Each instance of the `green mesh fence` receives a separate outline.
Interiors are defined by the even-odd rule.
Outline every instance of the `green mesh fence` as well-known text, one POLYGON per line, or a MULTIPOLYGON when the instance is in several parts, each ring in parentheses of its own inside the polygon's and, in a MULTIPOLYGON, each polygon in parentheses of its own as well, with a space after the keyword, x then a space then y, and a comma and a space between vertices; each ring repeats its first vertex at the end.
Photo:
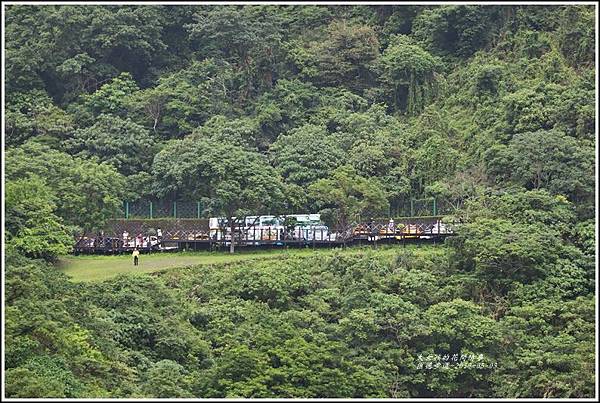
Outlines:
POLYGON ((133 202, 125 202, 118 218, 133 219, 147 219, 170 218, 206 218, 203 213, 203 205, 199 202, 179 201, 157 200, 140 200, 133 202))
POLYGON ((180 218, 203 218, 200 217, 202 210, 201 205, 199 209, 198 202, 176 202, 174 205, 174 211, 173 216, 180 218))
POLYGON ((418 199, 412 200, 411 216, 432 216, 437 215, 436 200, 435 198, 429 198, 425 199, 418 199))
POLYGON ((452 213, 454 209, 452 205, 444 200, 437 198, 423 198, 421 199, 413 199, 405 202, 393 208, 390 208, 390 216, 399 217, 410 217, 433 216, 443 215, 452 213))
POLYGON ((127 209, 127 213, 126 218, 131 219, 148 218, 152 218, 152 202, 145 200, 138 200, 140 201, 126 203, 127 209))
MULTIPOLYGON (((139 200, 134 202, 124 202, 121 210, 116 218, 135 219, 181 218, 197 219, 200 218, 209 218, 204 213, 202 202, 186 201, 154 200, 139 200)), ((413 199, 395 206, 390 206, 387 214, 391 217, 411 217, 434 216, 444 215, 453 213, 454 209, 451 203, 435 198, 423 198, 421 199, 413 199)))

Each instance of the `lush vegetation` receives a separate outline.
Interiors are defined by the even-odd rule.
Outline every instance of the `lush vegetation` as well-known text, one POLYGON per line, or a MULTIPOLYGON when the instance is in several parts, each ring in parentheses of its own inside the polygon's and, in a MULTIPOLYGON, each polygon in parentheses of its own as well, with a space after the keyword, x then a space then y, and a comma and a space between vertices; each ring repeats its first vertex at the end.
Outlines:
POLYGON ((6 395, 13 397, 218 397, 222 396, 287 397, 460 397, 592 397, 594 388, 595 118, 595 56, 594 7, 583 5, 555 6, 159 6, 10 5, 6 9, 5 243, 6 247, 6 395), (101 229, 127 199, 201 200, 207 214, 237 216, 251 213, 319 210, 331 225, 348 223, 360 216, 383 215, 411 199, 433 196, 447 200, 462 223, 459 233, 442 247, 408 251, 302 256, 117 278, 94 284, 73 284, 53 263, 70 249, 74 235, 101 229), (420 358, 472 354, 498 367, 419 368, 420 358))
POLYGON ((512 289, 500 295, 489 288, 484 269, 462 269, 442 246, 375 251, 333 252, 278 258, 276 266, 270 259, 166 271, 155 275, 121 276, 98 283, 72 283, 52 266, 36 261, 10 257, 7 273, 7 394, 14 397, 40 396, 57 397, 92 396, 133 397, 299 397, 520 396, 591 396, 594 388, 594 300, 589 275, 580 265, 562 259, 545 267, 546 277, 523 284, 514 280, 512 289), (419 356, 474 354, 486 368, 452 366, 447 370, 419 368, 419 356))

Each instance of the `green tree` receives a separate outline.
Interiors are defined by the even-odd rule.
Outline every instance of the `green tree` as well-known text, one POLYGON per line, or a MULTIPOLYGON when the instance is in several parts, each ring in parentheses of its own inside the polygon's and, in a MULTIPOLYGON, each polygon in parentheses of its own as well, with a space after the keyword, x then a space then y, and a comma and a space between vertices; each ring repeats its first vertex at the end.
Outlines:
POLYGON ((5 324, 6 392, 10 398, 238 397, 339 398, 525 397, 588 398, 594 395, 595 185, 595 8, 589 5, 562 6, 248 5, 209 6, 121 5, 12 5, 5 8, 6 176, 5 324), (51 258, 66 252, 72 233, 102 229, 107 219, 119 213, 123 199, 160 198, 203 201, 207 215, 227 217, 232 225, 246 215, 319 211, 332 228, 359 218, 363 221, 404 205, 409 197, 438 197, 438 212, 453 211, 448 221, 455 231, 442 245, 333 251, 216 265, 209 270, 172 269, 149 276, 123 276, 100 282, 71 283, 51 258), (497 363, 495 368, 465 368, 450 360, 450 368, 421 368, 422 356, 482 354, 484 364, 497 363))
POLYGON ((391 38, 390 43, 383 53, 377 64, 377 68, 380 72, 380 79, 383 85, 392 91, 385 91, 387 96, 397 111, 401 111, 411 114, 418 114, 436 96, 437 88, 437 79, 436 72, 439 68, 439 62, 407 36, 399 35, 391 38))
POLYGON ((170 360, 162 360, 152 365, 148 370, 143 388, 143 392, 147 397, 162 398, 179 398, 194 397, 189 390, 189 381, 186 376, 184 367, 170 360))
POLYGON ((167 138, 179 138, 205 123, 211 116, 220 114, 225 115, 232 115, 236 109, 231 105, 233 88, 232 77, 233 72, 230 65, 221 60, 207 59, 201 61, 195 61, 182 69, 159 77, 156 86, 136 92, 122 102, 126 102, 129 111, 133 112, 136 122, 147 127, 152 127, 153 131, 167 138))
POLYGON ((55 215, 55 196, 44 182, 37 175, 26 178, 6 182, 6 238, 7 244, 27 256, 51 260, 70 251, 74 240, 60 218, 55 215))
MULTIPOLYGON (((508 180, 531 189, 545 189, 554 194, 564 194, 572 201, 576 203, 583 202, 591 197, 593 186, 593 166, 592 147, 584 140, 579 141, 558 130, 541 130, 534 132, 528 132, 515 135, 508 146, 497 146, 490 149, 486 154, 488 172, 499 182, 508 180)), ((579 210, 585 213, 585 209, 579 210)))
MULTIPOLYGON (((156 155, 152 168, 158 195, 173 195, 186 196, 203 200, 207 210, 214 214, 222 214, 226 216, 230 226, 232 237, 235 232, 235 221, 241 219, 245 215, 268 209, 277 209, 283 201, 281 178, 261 155, 237 145, 200 137, 191 136, 179 141, 172 142, 156 155)), ((232 239, 230 250, 233 254, 235 239, 232 239)))
POLYGON ((514 282, 529 283, 544 276, 547 264, 554 263, 559 256, 561 241, 558 233, 544 225, 538 223, 534 224, 514 223, 505 219, 495 219, 483 218, 460 226, 460 235, 452 241, 457 253, 457 262, 465 269, 474 269, 476 274, 485 282, 492 292, 501 294, 507 292, 514 282))
POLYGON ((557 300, 545 299, 539 302, 511 308, 509 313, 500 321, 503 340, 502 357, 506 357, 499 366, 499 371, 493 378, 495 392, 500 396, 523 397, 535 396, 572 398, 591 395, 594 383, 594 359, 593 342, 594 305, 592 297, 581 297, 568 302, 557 300))
POLYGON ((319 179, 327 177, 342 161, 344 157, 344 153, 335 137, 327 133, 326 127, 307 124, 279 137, 271 146, 269 151, 274 167, 279 170, 286 180, 300 186, 305 186, 319 179))
POLYGON ((262 89, 271 87, 278 71, 278 64, 280 57, 282 23, 278 15, 271 12, 272 8, 264 7, 240 7, 218 6, 202 8, 194 16, 194 22, 186 25, 190 39, 204 54, 223 59, 234 65, 237 95, 234 101, 238 106, 245 106, 249 99, 257 95, 262 89))
POLYGON ((26 367, 12 368, 8 369, 6 374, 7 380, 7 395, 16 398, 37 398, 41 397, 52 398, 72 398, 79 395, 82 391, 82 385, 76 378, 73 373, 66 368, 63 360, 54 358, 47 356, 41 356, 30 361, 26 367))
POLYGON ((293 128, 298 127, 307 122, 310 116, 320 104, 321 100, 321 92, 311 83, 303 82, 297 79, 290 79, 280 78, 276 83, 272 90, 262 95, 257 101, 255 114, 264 136, 272 142, 277 139, 280 134, 287 132, 293 128))
POLYGON ((121 73, 121 74, 102 86, 92 94, 85 94, 82 96, 84 105, 95 117, 104 114, 124 115, 126 112, 126 103, 127 97, 139 90, 137 85, 130 73, 121 73))
POLYGON ((211 118, 203 125, 195 129, 192 134, 194 138, 201 139, 209 139, 216 142, 221 142, 231 144, 245 148, 254 149, 264 145, 260 138, 260 131, 255 120, 250 118, 229 119, 225 116, 221 115, 216 115, 211 118))
POLYGON ((423 10, 414 20, 412 26, 412 34, 430 49, 444 55, 467 57, 487 45, 494 35, 502 25, 506 13, 502 12, 509 7, 486 7, 470 5, 446 5, 423 10))
POLYGON ((320 86, 343 86, 359 93, 371 85, 374 79, 370 67, 371 63, 379 56, 379 43, 376 33, 370 26, 354 24, 344 20, 337 20, 329 24, 322 35, 325 39, 321 38, 304 44, 298 44, 291 52, 291 56, 303 75, 320 86))
POLYGON ((433 135, 427 139, 415 153, 413 165, 413 180, 417 183, 415 187, 418 189, 422 189, 437 180, 443 180, 453 175, 459 162, 459 153, 453 148, 448 140, 438 135, 433 135))
POLYGON ((5 124, 6 142, 8 146, 17 146, 23 143, 28 139, 32 137, 43 137, 55 145, 60 146, 62 141, 69 138, 74 127, 74 122, 72 117, 63 110, 55 105, 46 92, 41 90, 33 90, 33 91, 15 94, 7 103, 5 124))
POLYGON ((36 142, 30 141, 19 147, 9 150, 6 154, 6 178, 11 181, 25 178, 33 174, 43 178, 48 186, 56 196, 56 215, 62 218, 65 224, 70 226, 74 225, 85 231, 97 230, 103 227, 107 219, 114 217, 121 207, 125 188, 125 179, 112 166, 92 160, 87 160, 76 158, 36 142))
POLYGON ((388 207, 386 195, 380 182, 375 178, 366 178, 358 175, 355 169, 347 165, 342 165, 334 170, 329 178, 321 179, 309 186, 309 191, 312 198, 317 201, 319 208, 334 208, 334 222, 342 229, 346 229, 352 220, 356 220, 359 216, 366 217, 376 217, 383 213, 388 207))
MULTIPOLYGON (((365 127, 348 133, 349 137, 354 138, 353 144, 348 151, 348 160, 361 176, 378 178, 381 182, 391 203, 398 204, 402 200, 407 198, 411 191, 410 180, 409 162, 411 158, 411 153, 404 143, 404 139, 399 130, 389 128, 375 129, 372 133, 370 127, 365 127)), ((380 126, 379 122, 374 122, 374 126, 380 126)), ((345 137, 347 133, 341 135, 345 137)))
POLYGON ((157 148, 157 142, 148 130, 128 119, 123 119, 116 116, 103 114, 99 116, 93 126, 77 130, 72 139, 67 142, 67 146, 70 152, 79 157, 86 158, 93 156, 97 157, 99 161, 109 163, 124 175, 129 175, 150 169, 152 160, 157 148))
POLYGON ((49 88, 52 96, 60 102, 70 102, 83 93, 94 91, 106 81, 118 76, 122 72, 130 72, 134 78, 143 82, 152 75, 152 66, 162 66, 165 59, 166 46, 161 36, 164 19, 161 7, 121 7, 109 8, 100 6, 84 7, 80 5, 57 7, 51 5, 32 8, 18 5, 11 8, 7 28, 7 48, 10 68, 8 74, 10 85, 9 91, 38 88, 49 88))
POLYGON ((589 6, 581 6, 565 7, 562 11, 562 20, 558 30, 559 46, 562 53, 572 66, 576 67, 582 65, 586 65, 593 66, 594 62, 593 38, 594 34, 593 26, 592 22, 594 19, 593 11, 589 6))
POLYGON ((429 324, 429 340, 428 345, 432 352, 450 357, 447 362, 455 364, 450 358, 455 354, 459 356, 463 364, 468 355, 471 366, 456 366, 451 370, 435 370, 426 375, 427 389, 431 390, 436 396, 485 396, 489 387, 489 378, 493 376, 489 365, 495 363, 503 357, 499 353, 501 338, 498 323, 492 318, 483 314, 482 308, 473 302, 460 299, 445 302, 441 302, 430 307, 425 314, 429 324), (477 368, 478 363, 482 368, 477 368))
POLYGON ((7 391, 9 396, 32 397, 72 397, 85 396, 96 397, 109 395, 108 389, 121 382, 114 382, 105 377, 113 371, 126 379, 127 366, 117 362, 117 355, 110 355, 115 361, 108 360, 106 354, 110 349, 110 340, 107 345, 97 340, 85 327, 95 320, 84 319, 85 325, 81 326, 76 323, 80 311, 73 315, 81 305, 72 295, 73 286, 64 275, 53 266, 43 261, 28 259, 7 249, 6 260, 6 283, 9 291, 6 295, 6 339, 7 391))

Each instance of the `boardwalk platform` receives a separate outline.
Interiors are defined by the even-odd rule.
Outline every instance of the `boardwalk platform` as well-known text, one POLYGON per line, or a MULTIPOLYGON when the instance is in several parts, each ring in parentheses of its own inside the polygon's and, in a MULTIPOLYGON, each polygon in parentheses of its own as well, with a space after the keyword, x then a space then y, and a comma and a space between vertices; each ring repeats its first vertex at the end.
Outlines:
MULTIPOLYGON (((288 232, 280 228, 234 228, 234 242, 236 248, 338 247, 373 244, 402 244, 420 242, 442 242, 445 238, 454 234, 453 230, 441 221, 441 216, 405 218, 392 221, 380 220, 364 223, 353 223, 344 228, 338 228, 331 231, 326 227, 313 228, 302 231, 302 237, 298 236, 298 231, 288 232)), ((231 234, 228 228, 208 228, 208 220, 120 220, 110 223, 102 237, 83 237, 74 247, 74 253, 99 254, 109 254, 130 253, 136 247, 142 253, 156 251, 203 250, 219 250, 229 248, 231 241, 231 234), (122 234, 131 234, 131 238, 123 238, 122 234), (142 236, 142 234, 152 234, 152 236, 142 236), (157 230, 161 237, 156 236, 157 230)))

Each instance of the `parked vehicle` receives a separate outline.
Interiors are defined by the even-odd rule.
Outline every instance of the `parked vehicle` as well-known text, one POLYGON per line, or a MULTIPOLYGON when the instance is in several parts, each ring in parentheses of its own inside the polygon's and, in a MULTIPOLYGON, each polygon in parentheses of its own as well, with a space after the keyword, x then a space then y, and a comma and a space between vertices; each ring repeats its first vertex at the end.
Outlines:
MULTIPOLYGON (((292 240, 296 241, 331 240, 335 240, 336 234, 330 233, 329 227, 323 224, 320 218, 320 214, 299 214, 295 215, 277 216, 272 215, 256 216, 248 216, 239 222, 234 222, 234 239, 241 242, 256 241, 268 241, 268 242, 292 240)), ((216 241, 231 241, 231 226, 227 218, 219 217, 213 217, 209 219, 210 234, 210 238, 216 241)), ((235 216, 232 220, 238 220, 235 216)))

